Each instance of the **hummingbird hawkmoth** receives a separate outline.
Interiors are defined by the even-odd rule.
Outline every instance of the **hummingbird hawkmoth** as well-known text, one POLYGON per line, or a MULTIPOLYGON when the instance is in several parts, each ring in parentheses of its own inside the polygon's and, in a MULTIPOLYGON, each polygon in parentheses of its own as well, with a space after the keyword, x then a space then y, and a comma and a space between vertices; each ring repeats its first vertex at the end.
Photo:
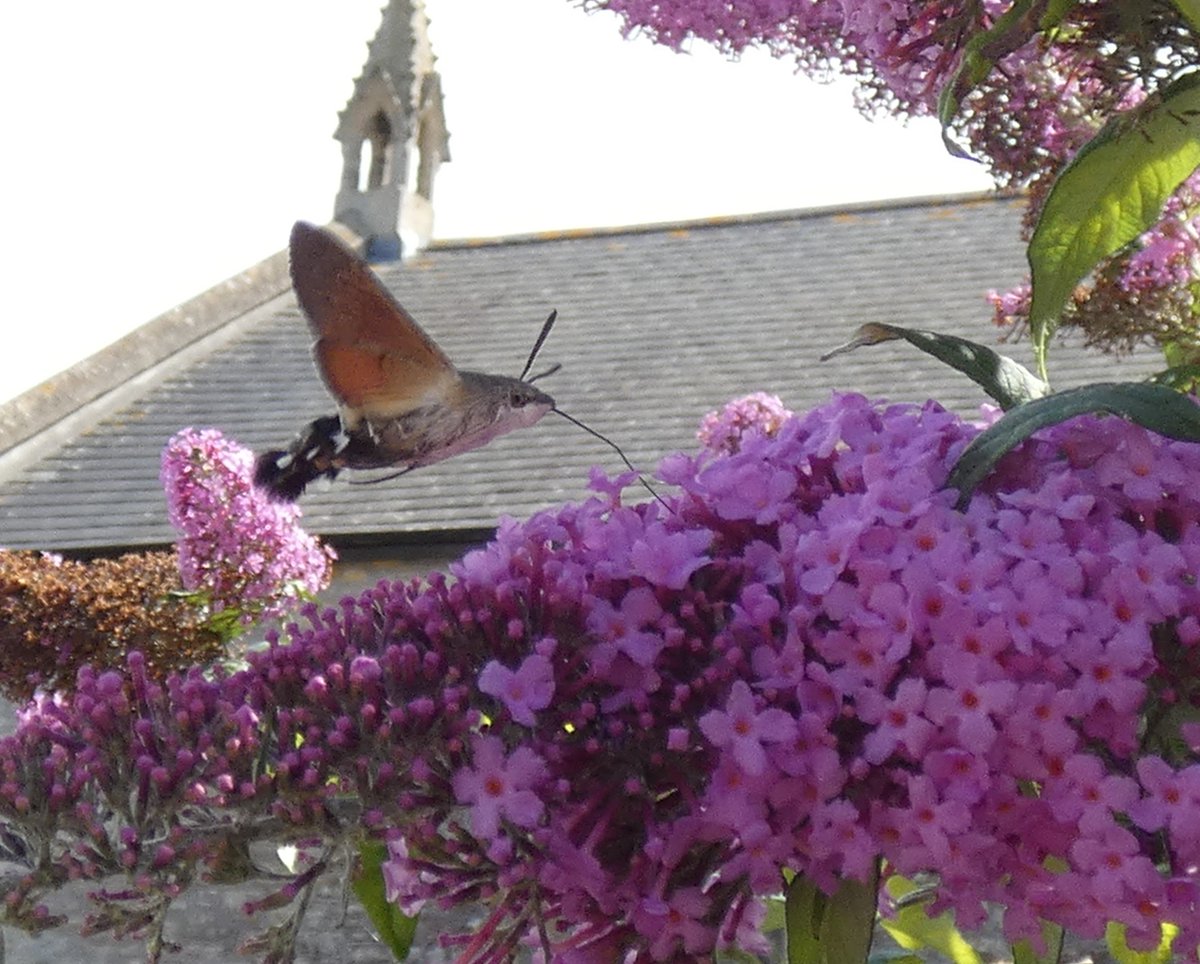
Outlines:
POLYGON ((342 469, 400 468, 400 474, 479 447, 512 430, 533 425, 556 406, 553 399, 525 379, 556 315, 550 315, 519 378, 459 370, 395 299, 367 265, 330 233, 304 222, 296 222, 290 237, 290 269, 293 286, 314 337, 312 352, 320 377, 338 405, 338 413, 312 421, 286 450, 267 451, 256 460, 255 483, 279 500, 295 501, 311 481, 322 476, 333 478, 342 469))

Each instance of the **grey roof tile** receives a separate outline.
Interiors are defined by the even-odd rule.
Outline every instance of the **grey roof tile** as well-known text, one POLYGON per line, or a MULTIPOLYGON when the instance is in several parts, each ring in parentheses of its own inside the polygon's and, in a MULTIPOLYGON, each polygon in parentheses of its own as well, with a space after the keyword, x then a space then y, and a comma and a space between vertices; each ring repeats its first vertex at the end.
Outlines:
MULTIPOLYGON (((982 395, 968 380, 901 345, 884 345, 820 363, 817 358, 869 320, 924 327, 994 342, 983 291, 1017 284, 1027 272, 1018 233, 1022 204, 1018 199, 974 198, 899 203, 835 211, 801 212, 624 230, 440 244, 381 274, 398 298, 461 368, 517 374, 549 309, 558 308, 559 321, 540 359, 565 368, 542 385, 568 411, 618 442, 633 461, 649 471, 668 452, 693 446, 698 419, 734 396, 757 390, 773 391, 795 410, 821 403, 834 389, 915 402, 933 397, 964 413, 977 410, 982 395)), ((236 333, 186 367, 151 381, 133 401, 99 419, 61 447, 0 481, 0 546, 87 549, 166 543, 172 538, 157 477, 159 454, 168 437, 183 426, 213 426, 257 449, 281 445, 311 418, 334 410, 309 359, 309 333, 290 294, 261 307, 236 333)), ((603 444, 551 414, 535 427, 500 438, 486 448, 376 486, 347 485, 347 475, 302 499, 309 529, 345 539, 414 539, 440 532, 491 527, 502 512, 520 516, 583 494, 589 466, 598 463, 616 473, 622 464, 603 444)), ((1154 367, 1150 360, 1124 364, 1067 346, 1051 356, 1061 387, 1115 377, 1138 377, 1154 367)), ((1027 344, 1003 349, 1029 364, 1027 344)))

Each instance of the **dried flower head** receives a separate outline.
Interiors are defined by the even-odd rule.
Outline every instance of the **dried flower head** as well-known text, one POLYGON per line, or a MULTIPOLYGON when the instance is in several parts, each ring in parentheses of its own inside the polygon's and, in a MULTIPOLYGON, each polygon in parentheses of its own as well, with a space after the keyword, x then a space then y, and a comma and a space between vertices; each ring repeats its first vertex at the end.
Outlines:
POLYGON ((202 615, 186 601, 174 556, 167 552, 148 552, 82 562, 41 553, 0 551, 0 648, 4 654, 0 690, 10 699, 27 699, 35 688, 54 690, 73 688, 78 669, 86 663, 99 668, 123 667, 128 653, 136 649, 144 654, 148 673, 155 677, 215 658, 223 652, 220 637, 204 627, 202 615))

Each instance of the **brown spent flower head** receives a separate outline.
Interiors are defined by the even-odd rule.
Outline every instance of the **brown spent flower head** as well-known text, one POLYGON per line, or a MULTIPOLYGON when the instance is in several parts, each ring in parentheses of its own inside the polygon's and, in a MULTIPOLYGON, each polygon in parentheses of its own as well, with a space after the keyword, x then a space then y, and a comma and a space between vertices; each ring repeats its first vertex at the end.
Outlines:
POLYGON ((10 699, 25 700, 37 689, 60 690, 73 688, 78 668, 88 662, 98 668, 124 669, 128 652, 143 652, 149 676, 163 679, 169 672, 215 659, 224 653, 220 638, 202 625, 202 614, 185 599, 174 552, 144 552, 82 562, 36 552, 0 551, 0 691, 10 699))

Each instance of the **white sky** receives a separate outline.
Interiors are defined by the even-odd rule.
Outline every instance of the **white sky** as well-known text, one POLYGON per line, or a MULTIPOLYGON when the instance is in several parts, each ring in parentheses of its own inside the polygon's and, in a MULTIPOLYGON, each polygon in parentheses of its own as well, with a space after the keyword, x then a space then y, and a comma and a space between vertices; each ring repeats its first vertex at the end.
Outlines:
MULTIPOLYGON (((0 119, 4 132, 0 166, 6 341, 0 360, 0 400, 11 397, 85 357, 146 320, 283 247, 294 219, 328 221, 340 175, 340 150, 331 135, 376 28, 383 0, 65 0, 15 5, 0 35, 0 119)), ((848 85, 822 87, 794 74, 792 66, 758 53, 733 64, 699 44, 688 56, 620 36, 613 15, 585 15, 568 0, 427 0, 433 42, 443 80, 453 161, 441 168, 435 191, 435 234, 443 238, 639 223, 985 189, 989 183, 978 165, 946 156, 934 123, 866 122, 854 111, 848 85)))

